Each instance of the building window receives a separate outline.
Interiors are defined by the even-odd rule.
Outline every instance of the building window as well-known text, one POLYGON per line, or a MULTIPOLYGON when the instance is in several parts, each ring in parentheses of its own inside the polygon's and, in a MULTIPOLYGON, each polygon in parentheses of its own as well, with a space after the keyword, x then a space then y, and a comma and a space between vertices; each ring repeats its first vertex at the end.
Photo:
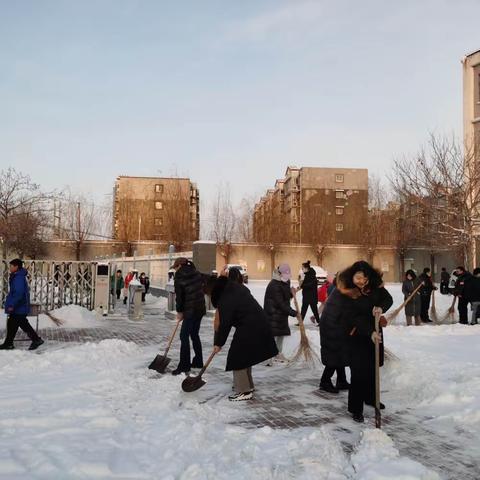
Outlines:
POLYGON ((344 226, 343 223, 336 223, 336 231, 339 232, 343 231, 344 230, 344 226))
POLYGON ((155 218, 154 221, 154 225, 157 226, 162 226, 163 224, 163 218, 155 218))
POLYGON ((163 194, 164 190, 164 186, 161 184, 156 184, 155 187, 155 193, 158 193, 163 194))
POLYGON ((339 199, 343 199, 344 197, 344 191, 342 190, 336 190, 336 198, 339 199))
POLYGON ((336 215, 343 215, 344 213, 344 207, 336 207, 335 211, 336 213, 336 215))
POLYGON ((162 210, 163 208, 163 202, 159 201, 156 201, 155 204, 155 209, 158 210, 162 210))
POLYGON ((342 174, 336 174, 335 177, 335 182, 338 183, 343 183, 344 181, 344 175, 342 174))

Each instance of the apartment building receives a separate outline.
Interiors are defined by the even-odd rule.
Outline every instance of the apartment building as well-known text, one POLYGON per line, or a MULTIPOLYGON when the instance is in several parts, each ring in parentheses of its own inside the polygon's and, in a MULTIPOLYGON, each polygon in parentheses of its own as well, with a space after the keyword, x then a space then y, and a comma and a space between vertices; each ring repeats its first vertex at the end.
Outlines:
POLYGON ((118 176, 114 185, 113 217, 113 237, 122 241, 154 240, 175 243, 188 243, 199 239, 200 216, 199 211, 199 190, 188 178, 146 177, 118 176))
POLYGON ((274 189, 268 191, 255 206, 253 219, 255 240, 262 243, 298 243, 313 244, 317 243, 342 244, 359 244, 367 222, 368 210, 368 169, 300 167, 289 166, 286 171, 284 178, 276 181, 274 189))
POLYGON ((463 61, 463 103, 464 125, 464 132, 465 146, 467 151, 474 147, 475 151, 475 157, 476 161, 480 161, 480 50, 466 56, 463 61))

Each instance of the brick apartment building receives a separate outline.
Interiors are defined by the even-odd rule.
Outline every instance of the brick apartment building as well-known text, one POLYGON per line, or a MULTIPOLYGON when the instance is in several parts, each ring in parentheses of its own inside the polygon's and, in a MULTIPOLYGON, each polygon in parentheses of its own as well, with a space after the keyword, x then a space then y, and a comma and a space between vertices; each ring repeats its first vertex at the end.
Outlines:
POLYGON ((368 169, 297 167, 288 167, 284 179, 277 180, 274 189, 269 189, 256 205, 254 210, 253 227, 255 241, 262 243, 345 244, 361 244, 362 233, 367 223, 368 211, 368 169))
POLYGON ((199 228, 200 224, 199 211, 199 192, 195 184, 186 178, 140 177, 118 176, 114 185, 113 215, 113 238, 123 241, 153 240, 180 243, 188 243, 199 239, 199 228))
POLYGON ((464 125, 464 136, 466 151, 475 146, 475 160, 480 163, 480 50, 466 56, 463 61, 463 103, 464 125))

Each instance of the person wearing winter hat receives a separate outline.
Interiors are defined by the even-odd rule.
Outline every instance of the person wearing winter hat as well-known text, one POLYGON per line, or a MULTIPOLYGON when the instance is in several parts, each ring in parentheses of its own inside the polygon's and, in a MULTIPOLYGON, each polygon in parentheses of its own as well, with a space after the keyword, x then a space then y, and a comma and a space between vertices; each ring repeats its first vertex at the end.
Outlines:
POLYGON ((264 300, 264 309, 272 330, 279 353, 275 359, 282 362, 286 360, 282 352, 284 337, 291 334, 288 322, 288 316, 297 317, 297 311, 291 308, 290 302, 293 296, 290 284, 291 276, 291 270, 289 264, 283 263, 274 270, 271 280, 266 289, 264 300))

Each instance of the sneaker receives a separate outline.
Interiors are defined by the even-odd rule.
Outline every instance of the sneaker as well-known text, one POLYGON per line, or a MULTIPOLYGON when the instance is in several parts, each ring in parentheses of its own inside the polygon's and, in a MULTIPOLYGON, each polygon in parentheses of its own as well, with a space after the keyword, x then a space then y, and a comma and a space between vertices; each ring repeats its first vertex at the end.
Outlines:
POLYGON ((253 391, 248 391, 250 392, 245 392, 233 394, 228 397, 229 401, 235 402, 249 400, 253 398, 253 391))
POLYGON ((327 392, 330 393, 338 394, 339 392, 339 390, 330 382, 331 383, 327 383, 321 382, 319 388, 319 389, 327 392))
POLYGON ((4 343, 0 345, 0 350, 13 350, 15 348, 13 344, 8 344, 4 343))
POLYGON ((340 381, 342 382, 337 381, 335 388, 340 391, 341 390, 349 390, 350 386, 350 384, 346 381, 340 381))
POLYGON ((191 371, 186 371, 182 369, 179 367, 176 368, 176 369, 171 372, 173 376, 176 376, 181 374, 182 373, 189 374, 190 372, 191 371))
POLYGON ((355 422, 360 423, 364 423, 364 415, 362 413, 358 413, 356 414, 352 414, 352 417, 355 422))
POLYGON ((33 341, 28 349, 29 350, 35 350, 43 344, 44 344, 44 340, 40 338, 38 339, 33 341))

